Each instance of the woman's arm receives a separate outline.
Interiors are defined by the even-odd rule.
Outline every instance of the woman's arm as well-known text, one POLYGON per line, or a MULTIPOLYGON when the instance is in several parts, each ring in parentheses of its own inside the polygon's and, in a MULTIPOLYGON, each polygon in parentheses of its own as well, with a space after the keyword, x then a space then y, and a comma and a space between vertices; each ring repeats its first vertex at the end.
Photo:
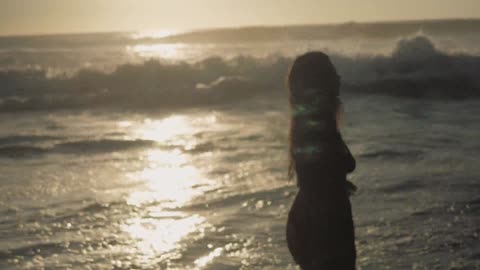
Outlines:
POLYGON ((315 126, 304 122, 300 122, 298 127, 298 132, 303 132, 299 136, 295 136, 299 141, 294 142, 297 147, 294 151, 297 173, 300 182, 304 182, 319 185, 319 182, 332 180, 337 181, 341 178, 344 178, 345 174, 355 169, 355 161, 343 140, 341 135, 335 127, 334 119, 327 120, 317 120, 315 126))
POLYGON ((350 151, 348 147, 345 143, 340 133, 336 132, 338 133, 337 137, 339 141, 338 143, 339 145, 339 149, 341 153, 343 162, 342 162, 345 173, 349 173, 354 171, 356 167, 356 162, 350 151))

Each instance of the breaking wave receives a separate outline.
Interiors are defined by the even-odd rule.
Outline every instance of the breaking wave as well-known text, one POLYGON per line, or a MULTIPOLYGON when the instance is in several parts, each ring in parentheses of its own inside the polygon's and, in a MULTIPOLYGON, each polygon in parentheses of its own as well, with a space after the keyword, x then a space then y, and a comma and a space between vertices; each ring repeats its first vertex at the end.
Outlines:
MULTIPOLYGON (((292 61, 288 56, 272 56, 264 58, 238 56, 232 59, 224 59, 220 57, 211 57, 195 63, 165 63, 154 60, 150 60, 140 64, 125 64, 117 67, 115 71, 110 73, 87 69, 81 70, 74 75, 49 77, 44 70, 0 71, 0 111, 11 111, 102 108, 115 109, 144 109, 233 104, 239 101, 254 98, 284 98, 286 94, 285 85, 285 76, 292 61)), ((480 68, 480 57, 466 54, 448 54, 437 50, 432 42, 425 36, 418 36, 413 38, 400 40, 392 54, 387 56, 355 56, 331 55, 333 61, 342 77, 344 92, 360 94, 376 94, 415 97, 466 98, 479 96, 480 80, 476 74, 480 68)))

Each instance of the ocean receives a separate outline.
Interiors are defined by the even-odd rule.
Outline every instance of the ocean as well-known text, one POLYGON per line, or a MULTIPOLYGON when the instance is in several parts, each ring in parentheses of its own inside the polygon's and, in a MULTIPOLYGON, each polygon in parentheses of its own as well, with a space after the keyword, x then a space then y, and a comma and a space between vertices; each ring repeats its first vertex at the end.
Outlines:
POLYGON ((190 32, 139 32, 0 37, 0 269, 297 269, 287 249, 285 234, 287 214, 297 190, 294 180, 287 180, 289 111, 284 77, 295 56, 309 50, 322 50, 330 55, 342 79, 341 96, 345 106, 342 134, 357 162, 357 168, 348 178, 359 187, 352 200, 359 269, 480 269, 480 164, 478 160, 480 149, 480 20, 424 21, 214 29, 190 32))

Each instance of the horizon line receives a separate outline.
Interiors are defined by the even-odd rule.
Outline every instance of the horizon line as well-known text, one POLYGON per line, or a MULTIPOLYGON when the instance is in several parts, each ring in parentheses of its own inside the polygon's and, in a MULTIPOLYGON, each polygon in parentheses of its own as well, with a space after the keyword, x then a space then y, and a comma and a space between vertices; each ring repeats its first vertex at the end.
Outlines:
MULTIPOLYGON (((162 29, 165 30, 170 30, 175 33, 164 37, 174 36, 178 34, 183 34, 197 32, 204 32, 220 30, 236 30, 252 28, 267 28, 290 27, 315 26, 331 26, 349 24, 376 24, 399 23, 409 23, 430 22, 453 21, 480 21, 480 17, 466 17, 460 18, 456 17, 444 18, 429 18, 421 19, 417 18, 407 19, 378 20, 366 21, 354 21, 356 20, 333 22, 311 23, 300 23, 278 24, 257 24, 233 26, 218 26, 194 28, 182 30, 172 29, 162 29)), ((19 37, 41 37, 50 36, 73 35, 86 35, 124 33, 135 33, 143 31, 157 31, 154 29, 145 29, 141 30, 137 29, 127 29, 123 30, 110 30, 88 31, 57 32, 35 33, 5 34, 7 35, 0 34, 0 38, 19 37)))

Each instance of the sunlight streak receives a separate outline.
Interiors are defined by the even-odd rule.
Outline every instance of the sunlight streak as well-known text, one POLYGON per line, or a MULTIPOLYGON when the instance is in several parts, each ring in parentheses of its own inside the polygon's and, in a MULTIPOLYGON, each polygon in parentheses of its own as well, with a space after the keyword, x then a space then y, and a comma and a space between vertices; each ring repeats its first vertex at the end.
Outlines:
POLYGON ((215 249, 207 255, 199 258, 194 262, 197 267, 196 269, 201 269, 212 262, 216 257, 220 256, 223 252, 223 248, 217 248, 215 249))
POLYGON ((154 57, 159 58, 163 58, 176 59, 181 58, 184 54, 180 51, 186 47, 186 44, 176 43, 159 43, 157 44, 142 44, 131 46, 127 46, 127 50, 141 57, 146 58, 152 58, 154 57))
POLYGON ((146 30, 144 31, 140 31, 132 34, 131 37, 131 38, 136 40, 141 39, 157 39, 167 37, 172 35, 177 34, 177 31, 169 30, 146 30))
MULTIPOLYGON (((144 215, 131 217, 120 227, 134 242, 132 250, 140 261, 147 264, 156 259, 169 260, 179 256, 182 240, 187 237, 203 237, 203 231, 207 225, 206 218, 199 215, 183 212, 181 208, 197 197, 214 187, 215 183, 204 176, 201 170, 196 167, 191 155, 187 150, 197 145, 197 139, 193 135, 199 130, 209 124, 216 124, 217 120, 213 114, 194 117, 176 115, 157 120, 146 118, 136 122, 128 121, 117 121, 117 126, 131 131, 131 139, 140 139, 157 141, 159 147, 154 147, 143 152, 140 159, 143 165, 139 170, 133 172, 128 175, 132 182, 138 184, 134 190, 129 192, 127 199, 127 204, 147 210, 144 215)), ((221 250, 200 259, 194 263, 198 267, 202 267, 210 263, 213 259, 221 254, 221 250)))
POLYGON ((155 202, 161 202, 166 207, 180 207, 196 196, 201 195, 210 184, 201 174, 199 170, 193 166, 188 164, 188 160, 187 156, 178 150, 168 151, 153 150, 148 152, 147 157, 149 161, 149 165, 136 174, 131 176, 143 182, 144 189, 131 193, 127 201, 129 204, 138 206, 146 203, 155 202))
POLYGON ((161 120, 152 120, 148 118, 144 120, 143 126, 139 128, 137 132, 139 136, 143 139, 156 141, 163 142, 167 140, 171 140, 180 135, 190 135, 194 131, 194 127, 192 127, 191 121, 188 117, 182 116, 172 116, 161 120))
MULTIPOLYGON (((188 216, 182 215, 184 216, 175 216, 172 218, 134 218, 126 222, 122 229, 129 234, 132 239, 136 241, 135 250, 136 248, 137 253, 142 254, 143 260, 147 261, 156 257, 157 256, 162 256, 178 247, 181 239, 187 235, 197 230, 199 225, 205 221, 205 218, 196 215, 188 216)), ((175 256, 175 254, 170 255, 175 256)))

